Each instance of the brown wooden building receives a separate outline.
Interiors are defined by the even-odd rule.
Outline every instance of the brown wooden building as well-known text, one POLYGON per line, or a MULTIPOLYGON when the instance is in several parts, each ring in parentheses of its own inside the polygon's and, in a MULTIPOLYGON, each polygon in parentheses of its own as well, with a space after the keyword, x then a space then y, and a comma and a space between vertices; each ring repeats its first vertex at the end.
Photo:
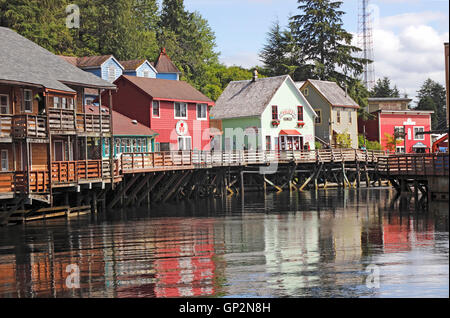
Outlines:
POLYGON ((20 197, 29 205, 35 200, 52 204, 61 188, 72 188, 76 191, 82 184, 106 183, 113 182, 116 173, 113 157, 104 161, 101 150, 102 138, 112 138, 110 113, 86 114, 83 103, 86 89, 111 92, 116 86, 91 74, 83 71, 9 29, 0 27, 0 113, 0 146, 1 160, 0 183, 0 200, 17 199, 10 204, 17 204, 20 197))

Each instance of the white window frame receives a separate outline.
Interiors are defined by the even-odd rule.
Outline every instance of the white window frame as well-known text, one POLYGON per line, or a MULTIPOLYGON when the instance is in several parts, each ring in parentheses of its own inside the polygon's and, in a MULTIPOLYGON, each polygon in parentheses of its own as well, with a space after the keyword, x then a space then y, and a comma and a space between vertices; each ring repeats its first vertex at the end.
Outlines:
MULTIPOLYGON (((199 104, 197 104, 196 107, 196 112, 197 120, 199 120, 203 121, 207 120, 208 114, 208 105, 203 103, 199 104), (198 117, 198 111, 199 106, 203 108, 204 105, 205 113, 205 117, 198 117)), ((202 111, 201 112, 202 114, 202 111)))
POLYGON ((143 71, 143 77, 146 78, 150 78, 150 72, 148 70, 144 70, 146 71, 143 71))
POLYGON ((33 109, 33 91, 30 89, 24 89, 23 92, 23 111, 28 113, 32 113, 33 109), (28 110, 25 103, 30 102, 31 109, 28 110), (30 98, 32 99, 27 100, 26 97, 27 92, 31 93, 30 94, 30 98))
POLYGON ((192 150, 192 137, 190 136, 178 136, 178 150, 181 151, 188 151, 192 150), (183 141, 182 147, 180 147, 180 140, 184 140, 183 141), (189 140, 189 148, 186 147, 187 144, 186 141, 189 140))
POLYGON ((9 153, 7 149, 2 149, 1 152, 1 171, 9 171, 9 153), (4 157, 5 154, 5 159, 4 157))
POLYGON ((160 118, 160 102, 158 101, 154 101, 156 100, 152 101, 152 118, 160 118), (158 116, 154 115, 154 104, 157 103, 158 105, 158 116))
POLYGON ((423 132, 425 131, 424 126, 417 126, 413 127, 413 139, 416 140, 422 141, 425 140, 425 136, 426 135, 422 134, 416 137, 416 129, 422 129, 422 133, 423 132))
POLYGON ((1 102, 1 97, 6 97, 6 105, 1 105, 0 103, 0 114, 7 115, 7 114, 11 114, 10 104, 9 99, 9 95, 5 94, 0 94, 0 100, 1 102), (2 112, 2 108, 5 107, 7 108, 7 112, 2 112))
POLYGON ((396 152, 399 153, 405 153, 405 147, 403 146, 396 146, 396 152), (398 151, 401 150, 403 151, 398 151))
MULTIPOLYGON (((183 102, 174 102, 174 119, 188 119, 188 104, 183 102), (185 117, 181 117, 180 115, 180 117, 176 116, 176 106, 177 104, 184 105, 185 105, 186 112, 185 110, 186 115, 185 117)), ((181 107, 180 109, 180 114, 181 112, 181 107)))
MULTIPOLYGON (((402 126, 394 126, 394 135, 395 137, 395 133, 397 129, 399 129, 403 130, 403 133, 405 133, 405 129, 404 128, 406 127, 402 126)), ((404 140, 404 138, 400 137, 398 137, 397 140, 404 140)))

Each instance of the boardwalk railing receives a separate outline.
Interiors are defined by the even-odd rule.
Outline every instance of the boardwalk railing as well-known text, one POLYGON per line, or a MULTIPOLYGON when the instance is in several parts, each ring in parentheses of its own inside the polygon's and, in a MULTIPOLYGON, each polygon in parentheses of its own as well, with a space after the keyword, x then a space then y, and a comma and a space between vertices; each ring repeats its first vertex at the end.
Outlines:
POLYGON ((390 176, 397 176, 401 175, 408 176, 449 176, 449 157, 448 153, 435 153, 433 154, 417 154, 393 155, 379 158, 377 169, 380 173, 390 176))
POLYGON ((152 170, 172 170, 181 168, 205 166, 209 167, 220 166, 243 166, 255 164, 287 163, 291 162, 302 163, 329 162, 353 162, 358 161, 377 162, 378 158, 386 155, 381 151, 367 151, 351 149, 326 149, 324 150, 302 151, 214 151, 180 151, 164 152, 142 153, 123 153, 120 160, 122 173, 132 173, 133 171, 152 170))
POLYGON ((76 129, 75 118, 75 114, 74 110, 66 109, 62 109, 50 108, 48 111, 49 122, 49 126, 50 130, 55 131, 62 133, 73 133, 76 129))

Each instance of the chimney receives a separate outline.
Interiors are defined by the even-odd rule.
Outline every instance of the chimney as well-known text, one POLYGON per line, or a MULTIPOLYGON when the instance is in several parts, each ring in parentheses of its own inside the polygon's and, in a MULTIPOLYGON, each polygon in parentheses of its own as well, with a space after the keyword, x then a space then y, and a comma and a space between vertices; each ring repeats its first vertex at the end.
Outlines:
POLYGON ((345 84, 345 97, 347 97, 347 84, 345 84))
POLYGON ((253 73, 253 77, 252 81, 255 82, 256 82, 256 81, 258 77, 258 71, 255 69, 253 73))

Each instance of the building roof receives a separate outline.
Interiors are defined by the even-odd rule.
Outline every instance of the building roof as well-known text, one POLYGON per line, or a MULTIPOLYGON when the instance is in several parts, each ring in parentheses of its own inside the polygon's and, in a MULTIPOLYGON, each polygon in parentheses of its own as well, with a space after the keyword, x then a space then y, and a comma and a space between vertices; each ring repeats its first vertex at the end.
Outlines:
POLYGON ((43 87, 49 89, 58 90, 68 92, 75 92, 65 84, 87 87, 96 88, 115 89, 114 85, 92 74, 83 71, 45 49, 8 28, 0 27, 0 57, 0 81, 14 82, 43 87))
MULTIPOLYGON (((118 136, 153 136, 158 135, 158 133, 137 121, 126 116, 113 110, 113 125, 112 129, 113 135, 118 136)), ((98 106, 90 105, 85 107, 85 112, 88 114, 98 114, 99 111, 98 106)), ((103 105, 102 110, 105 113, 109 113, 109 109, 103 105)))
POLYGON ((165 48, 162 48, 159 56, 157 60, 154 64, 154 66, 158 73, 181 73, 175 65, 171 60, 166 53, 166 52, 165 48))
POLYGON ((161 79, 139 77, 133 76, 122 75, 115 83, 121 80, 126 80, 132 83, 142 91, 156 100, 182 101, 185 102, 203 102, 211 105, 215 103, 209 98, 186 82, 161 79))
MULTIPOLYGON (((211 110, 211 117, 214 119, 222 119, 244 117, 249 117, 260 116, 264 111, 280 87, 285 81, 290 80, 295 85, 289 75, 280 76, 265 78, 261 78, 254 80, 234 81, 230 82, 217 101, 215 106, 211 110)), ((300 96, 301 96, 301 92, 296 90, 300 96)))
POLYGON ((62 58, 73 65, 83 69, 95 68, 99 67, 105 62, 111 58, 115 59, 113 55, 92 56, 78 57, 66 56, 60 55, 58 56, 62 58))
POLYGON ((304 87, 309 82, 333 107, 346 107, 359 108, 359 105, 347 94, 345 92, 337 83, 329 81, 315 80, 309 79, 301 86, 304 87))
POLYGON ((304 85, 305 81, 301 81, 299 82, 295 82, 295 86, 299 89, 304 85))
POLYGON ((144 59, 134 59, 136 60, 120 61, 120 64, 125 68, 123 69, 129 71, 133 70, 133 71, 140 67, 140 66, 146 62, 146 60, 144 59))
POLYGON ((377 112, 384 113, 399 114, 416 115, 433 114, 434 112, 435 111, 427 110, 417 110, 413 109, 399 110, 386 110, 380 109, 374 112, 375 113, 377 112))
POLYGON ((372 98, 368 98, 368 101, 372 101, 376 102, 377 101, 383 102, 390 101, 403 101, 410 102, 413 100, 409 98, 404 98, 386 97, 374 97, 372 98))

